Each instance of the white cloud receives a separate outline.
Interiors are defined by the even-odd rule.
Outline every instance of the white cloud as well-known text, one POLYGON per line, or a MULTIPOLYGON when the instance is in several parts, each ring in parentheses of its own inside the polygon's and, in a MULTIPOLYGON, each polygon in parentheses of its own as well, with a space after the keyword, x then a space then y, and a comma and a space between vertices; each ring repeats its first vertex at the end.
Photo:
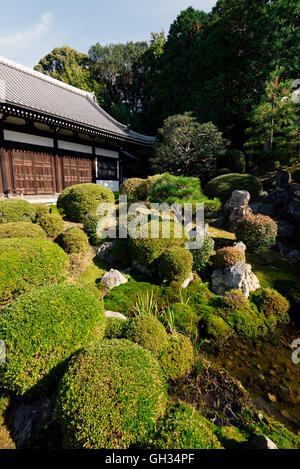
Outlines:
POLYGON ((39 23, 25 30, 26 31, 10 34, 0 34, 0 47, 6 49, 25 49, 37 44, 36 41, 38 41, 42 38, 47 35, 50 29, 52 23, 53 17, 52 13, 46 12, 41 15, 39 23))

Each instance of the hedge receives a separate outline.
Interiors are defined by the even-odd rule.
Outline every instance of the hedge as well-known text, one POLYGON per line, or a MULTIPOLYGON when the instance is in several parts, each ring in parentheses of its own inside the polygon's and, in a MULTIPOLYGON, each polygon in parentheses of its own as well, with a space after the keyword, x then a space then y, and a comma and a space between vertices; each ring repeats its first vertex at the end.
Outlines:
POLYGON ((1 314, 0 337, 6 344, 6 364, 0 367, 1 384, 9 391, 22 394, 30 390, 46 391, 51 383, 59 377, 65 361, 77 350, 97 338, 102 338, 104 334, 106 319, 102 302, 88 290, 83 287, 74 285, 52 285, 42 287, 21 296, 7 307, 1 314))
POLYGON ((81 184, 69 187, 60 194, 57 204, 58 209, 61 210, 74 222, 82 223, 87 214, 96 214, 99 204, 106 203, 114 204, 115 200, 113 192, 97 184, 88 183, 86 184, 81 184))
POLYGON ((72 359, 60 385, 57 402, 57 414, 62 427, 65 447, 72 448, 101 449, 126 449, 130 446, 144 442, 155 427, 157 421, 164 413, 166 402, 166 389, 161 370, 154 356, 148 351, 130 341, 113 339, 94 342, 82 350, 77 356, 72 359))
POLYGON ((7 238, 46 238, 47 236, 45 231, 38 225, 33 223, 27 222, 14 222, 10 223, 0 224, 0 239, 7 238))
POLYGON ((77 253, 84 252, 88 249, 89 245, 88 238, 86 234, 81 228, 77 227, 71 227, 59 236, 59 243, 66 253, 77 253))
POLYGON ((66 268, 69 262, 67 256, 59 246, 52 242, 42 239, 28 239, 24 238, 16 239, 12 238, 0 240, 0 306, 10 301, 20 294, 39 286, 51 283, 57 283, 65 279, 66 268))
POLYGON ((218 197, 223 203, 227 201, 231 196, 234 190, 247 190, 250 194, 252 199, 257 199, 262 192, 263 188, 257 177, 252 175, 247 174, 229 173, 231 174, 222 175, 215 178, 208 182, 205 188, 205 192, 207 196, 211 198, 218 197))
POLYGON ((42 216, 38 217, 37 222, 43 229, 47 234, 48 237, 55 238, 59 236, 63 231, 64 227, 64 222, 61 216, 57 214, 53 214, 47 213, 49 214, 40 215, 42 216))
POLYGON ((24 200, 18 199, 6 199, 0 201, 0 223, 21 222, 34 222, 36 214, 34 206, 28 202, 24 200))

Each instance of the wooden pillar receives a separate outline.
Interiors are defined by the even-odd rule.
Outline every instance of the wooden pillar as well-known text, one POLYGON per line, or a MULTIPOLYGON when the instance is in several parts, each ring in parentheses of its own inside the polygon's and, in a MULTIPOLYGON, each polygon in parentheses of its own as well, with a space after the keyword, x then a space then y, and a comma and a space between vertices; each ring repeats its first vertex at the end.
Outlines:
POLYGON ((10 195, 13 191, 13 184, 11 168, 11 158, 10 151, 6 150, 7 149, 2 148, 1 163, 1 167, 3 178, 3 189, 4 193, 9 193, 10 195))
POLYGON ((54 153, 55 179, 56 191, 57 193, 61 193, 64 188, 63 185, 63 175, 62 164, 62 160, 59 154, 57 137, 55 134, 53 138, 54 144, 54 153))
POLYGON ((97 166, 96 155, 95 147, 93 144, 92 149, 92 153, 93 157, 92 164, 92 182, 95 183, 96 183, 97 177, 97 171, 96 164, 97 166))

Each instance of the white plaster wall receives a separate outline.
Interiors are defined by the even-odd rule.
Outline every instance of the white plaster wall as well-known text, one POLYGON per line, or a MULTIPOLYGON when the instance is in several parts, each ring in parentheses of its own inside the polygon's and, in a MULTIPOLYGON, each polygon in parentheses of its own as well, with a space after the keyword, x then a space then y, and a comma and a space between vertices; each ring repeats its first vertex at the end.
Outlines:
POLYGON ((4 139, 8 141, 12 141, 16 142, 29 144, 48 147, 54 148, 54 143, 52 138, 43 137, 35 135, 28 134, 4 129, 4 139))
POLYGON ((97 180, 97 184, 98 184, 104 187, 109 189, 114 192, 118 192, 119 190, 119 181, 107 180, 97 180))

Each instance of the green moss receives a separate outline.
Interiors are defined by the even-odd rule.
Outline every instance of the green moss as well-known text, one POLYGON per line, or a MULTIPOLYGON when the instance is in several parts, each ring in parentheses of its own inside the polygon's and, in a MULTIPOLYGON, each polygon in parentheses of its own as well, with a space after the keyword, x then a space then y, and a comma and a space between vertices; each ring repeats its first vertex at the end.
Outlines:
POLYGON ((82 229, 78 227, 71 227, 59 236, 59 241, 60 246, 64 249, 65 252, 69 253, 78 253, 87 251, 89 247, 88 237, 82 229))
POLYGON ((121 319, 110 317, 108 319, 107 317, 106 327, 105 331, 104 338, 109 339, 120 339, 125 338, 125 334, 126 326, 127 326, 126 321, 121 319))
POLYGON ((5 199, 0 201, 0 223, 21 222, 34 222, 36 215, 35 207, 28 202, 24 200, 18 199, 5 199))
POLYGON ((274 322, 285 324, 288 324, 290 319, 288 313, 290 306, 289 301, 278 292, 276 290, 269 288, 264 288, 255 292, 252 296, 252 300, 255 301, 260 311, 268 318, 273 317, 274 322))
POLYGON ((233 449, 239 449, 240 445, 240 443, 245 442, 248 438, 248 437, 247 433, 243 432, 239 429, 237 427, 231 426, 225 426, 223 427, 215 427, 214 433, 224 448, 232 450, 233 449))
POLYGON ((184 376, 190 373, 192 369, 194 362, 194 356, 193 347, 189 338, 179 333, 175 333, 168 337, 168 343, 159 359, 160 364, 166 379, 175 380, 184 376))
POLYGON ((227 338, 231 330, 230 326, 222 319, 222 317, 213 314, 209 314, 205 316, 203 321, 204 323, 205 332, 208 337, 211 337, 219 341, 219 340, 223 340, 227 338))
POLYGON ((157 357, 159 357, 168 344, 168 337, 165 329, 161 322, 155 317, 149 314, 143 315, 130 319, 126 325, 126 329, 125 336, 127 339, 139 344, 144 348, 150 351, 157 357))
POLYGON ((7 238, 46 238, 47 236, 45 231, 39 226, 33 223, 27 222, 15 222, 11 223, 0 224, 0 239, 7 238))
POLYGON ((171 282, 172 281, 183 283, 192 272, 193 262, 193 258, 191 252, 187 249, 176 246, 172 246, 165 250, 162 254, 158 260, 158 269, 160 276, 163 281, 171 282))
POLYGON ((61 216, 57 214, 52 214, 48 213, 50 214, 45 214, 41 216, 37 219, 38 224, 40 225, 47 234, 48 237, 55 238, 61 234, 64 228, 64 222, 61 216))
POLYGON ((197 336, 197 327, 199 318, 195 310, 190 306, 186 304, 179 303, 175 303, 171 305, 171 309, 173 313, 175 327, 178 331, 193 337, 197 336))
POLYGON ((206 185, 205 190, 206 195, 211 198, 218 197, 223 203, 227 201, 231 196, 232 192, 235 190, 247 190, 250 194, 252 199, 258 198, 261 193, 263 189, 262 185, 256 177, 252 175, 246 174, 231 173, 231 174, 222 175, 217 177, 213 179, 206 185))

